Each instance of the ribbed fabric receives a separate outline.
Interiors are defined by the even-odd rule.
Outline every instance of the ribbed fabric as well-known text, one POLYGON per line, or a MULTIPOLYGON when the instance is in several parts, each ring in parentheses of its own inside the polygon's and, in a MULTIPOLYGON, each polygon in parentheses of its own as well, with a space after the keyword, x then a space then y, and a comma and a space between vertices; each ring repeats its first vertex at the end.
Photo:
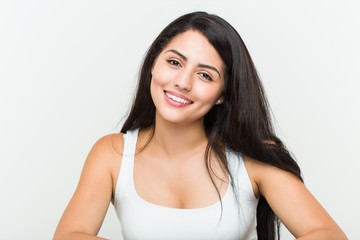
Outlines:
POLYGON ((115 192, 114 205, 116 213, 121 223, 124 239, 151 240, 201 240, 224 239, 228 240, 232 239, 253 240, 257 240, 256 227, 256 209, 258 200, 254 195, 251 183, 242 158, 239 154, 229 151, 226 154, 232 174, 233 174, 238 198, 237 201, 231 185, 230 185, 222 199, 223 208, 221 209, 220 201, 210 206, 201 208, 189 209, 181 209, 164 207, 148 202, 140 197, 135 190, 134 181, 134 157, 138 134, 138 130, 133 130, 124 134, 124 148, 122 161, 115 192))

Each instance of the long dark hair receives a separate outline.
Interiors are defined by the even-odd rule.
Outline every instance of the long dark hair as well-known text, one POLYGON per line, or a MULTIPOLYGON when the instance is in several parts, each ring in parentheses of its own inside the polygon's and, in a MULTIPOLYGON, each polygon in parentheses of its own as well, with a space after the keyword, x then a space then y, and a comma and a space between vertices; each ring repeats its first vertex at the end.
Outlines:
MULTIPOLYGON (((156 59, 160 53, 172 39, 179 34, 191 29, 200 32, 206 37, 222 58, 225 68, 225 83, 223 95, 225 101, 220 105, 215 105, 204 117, 205 128, 208 139, 208 144, 205 157, 208 171, 212 171, 209 165, 209 150, 213 151, 232 179, 231 174, 227 166, 224 144, 232 150, 289 172, 293 174, 302 180, 300 169, 296 162, 280 139, 276 136, 272 126, 268 103, 260 80, 252 60, 244 43, 237 31, 226 21, 217 15, 200 12, 193 12, 184 15, 171 22, 159 35, 151 45, 147 52, 140 70, 137 91, 130 113, 121 130, 124 134, 128 130, 137 129, 146 129, 154 127, 155 121, 155 107, 150 94, 151 69, 156 59)), ((260 196, 257 208, 257 227, 258 239, 273 240, 279 235, 280 222, 264 197, 260 196)))

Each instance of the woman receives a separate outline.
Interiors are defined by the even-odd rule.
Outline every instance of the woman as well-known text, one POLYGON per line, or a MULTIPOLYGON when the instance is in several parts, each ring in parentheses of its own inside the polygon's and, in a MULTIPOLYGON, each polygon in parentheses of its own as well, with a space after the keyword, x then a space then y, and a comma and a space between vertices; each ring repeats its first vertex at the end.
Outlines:
POLYGON ((278 234, 280 220, 297 239, 347 239, 344 233, 305 187, 302 181, 300 169, 272 128, 265 95, 251 58, 237 31, 222 18, 203 12, 193 12, 180 17, 169 24, 152 43, 142 64, 137 92, 131 111, 119 134, 105 136, 95 144, 87 159, 77 188, 57 227, 54 239, 95 239, 111 201, 114 205, 121 223, 125 239, 275 239, 278 234))

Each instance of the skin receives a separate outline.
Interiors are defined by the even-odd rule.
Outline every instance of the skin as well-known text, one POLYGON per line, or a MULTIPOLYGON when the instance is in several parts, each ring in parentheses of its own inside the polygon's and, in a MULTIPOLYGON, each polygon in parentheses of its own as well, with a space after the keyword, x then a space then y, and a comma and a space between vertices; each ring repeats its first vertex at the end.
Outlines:
MULTIPOLYGON (((207 140, 204 130, 203 117, 215 104, 220 104, 223 100, 221 94, 224 85, 222 60, 216 51, 203 35, 194 31, 188 31, 175 37, 159 55, 152 69, 151 93, 156 107, 156 124, 154 136, 145 149, 135 156, 134 181, 137 194, 145 200, 158 205, 175 208, 199 208, 211 205, 219 201, 217 193, 212 183, 203 159, 207 140), (183 103, 173 102, 166 93, 186 99, 183 103)), ((121 155, 123 147, 123 134, 112 134, 99 139, 92 148, 86 160, 78 186, 63 215, 55 232, 54 239, 100 239, 97 235, 113 196, 121 163, 121 155)), ((264 195, 271 207, 284 224, 297 239, 347 239, 340 228, 307 189, 301 181, 289 173, 245 156, 245 163, 256 196, 264 195)), ((228 186, 228 177, 212 155, 211 162, 217 177, 215 183, 223 197, 228 186)), ((150 135, 150 131, 140 131, 136 149, 143 147, 150 135)))

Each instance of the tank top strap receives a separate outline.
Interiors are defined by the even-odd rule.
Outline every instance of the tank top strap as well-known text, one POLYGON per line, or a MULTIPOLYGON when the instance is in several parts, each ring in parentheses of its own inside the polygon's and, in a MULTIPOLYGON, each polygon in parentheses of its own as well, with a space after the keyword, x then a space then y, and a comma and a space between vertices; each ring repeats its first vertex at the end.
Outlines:
POLYGON ((127 133, 123 135, 124 137, 124 146, 123 155, 126 156, 132 156, 132 158, 134 157, 136 149, 136 145, 138 136, 138 133, 139 129, 133 129, 135 130, 130 130, 126 132, 127 133))
POLYGON ((136 150, 136 146, 138 135, 139 129, 135 129, 133 130, 129 130, 123 135, 124 139, 124 144, 121 164, 119 172, 114 196, 115 194, 114 200, 117 201, 122 196, 127 195, 132 191, 133 181, 133 177, 134 161, 136 150))
POLYGON ((229 169, 232 174, 235 187, 244 193, 246 193, 248 198, 257 201, 256 197, 255 197, 254 193, 248 172, 245 165, 243 154, 227 149, 227 157, 229 169))

